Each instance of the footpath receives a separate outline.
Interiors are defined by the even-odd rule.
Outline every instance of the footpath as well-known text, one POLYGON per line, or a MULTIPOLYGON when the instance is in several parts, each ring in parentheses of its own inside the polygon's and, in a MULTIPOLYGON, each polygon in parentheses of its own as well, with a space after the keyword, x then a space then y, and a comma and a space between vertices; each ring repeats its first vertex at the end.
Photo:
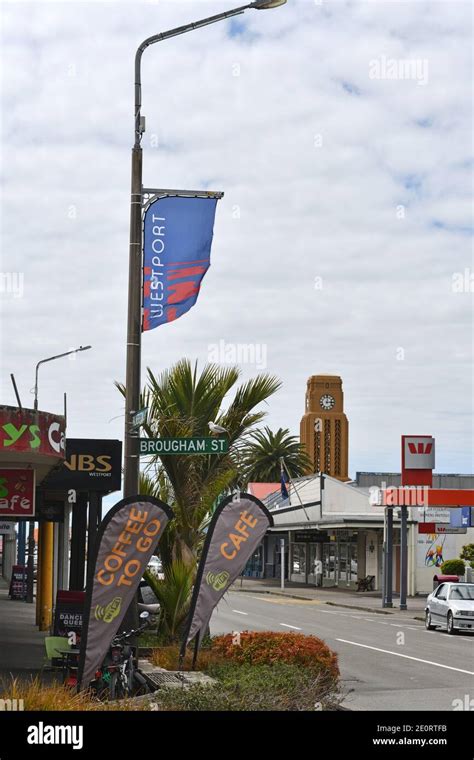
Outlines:
POLYGON ((44 639, 47 634, 39 631, 35 624, 35 617, 36 605, 19 600, 11 600, 8 595, 9 587, 4 579, 0 577, 0 678, 4 679, 10 676, 29 676, 41 671, 45 663, 45 650, 44 639))
POLYGON ((383 608, 381 592, 357 592, 349 589, 333 588, 321 588, 285 581, 285 589, 280 589, 280 581, 271 579, 239 578, 233 585, 231 590, 237 592, 259 594, 269 594, 296 599, 315 601, 329 605, 356 609, 388 615, 401 614, 409 618, 424 619, 424 611, 426 596, 408 597, 407 602, 407 610, 399 610, 399 596, 394 594, 392 608, 383 608))

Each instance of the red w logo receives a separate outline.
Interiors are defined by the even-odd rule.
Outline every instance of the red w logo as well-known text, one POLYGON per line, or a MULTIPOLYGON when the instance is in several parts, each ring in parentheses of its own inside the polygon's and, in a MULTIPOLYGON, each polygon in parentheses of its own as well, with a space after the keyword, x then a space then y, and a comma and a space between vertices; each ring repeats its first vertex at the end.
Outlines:
POLYGON ((430 454, 432 449, 433 443, 428 443, 424 444, 422 441, 417 444, 413 443, 408 443, 408 447, 411 454, 418 454, 422 455, 430 454))

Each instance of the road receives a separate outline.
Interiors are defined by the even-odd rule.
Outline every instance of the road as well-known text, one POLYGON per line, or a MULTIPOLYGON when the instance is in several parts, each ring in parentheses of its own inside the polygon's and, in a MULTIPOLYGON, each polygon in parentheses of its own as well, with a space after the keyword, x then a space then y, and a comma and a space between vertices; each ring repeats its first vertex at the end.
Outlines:
POLYGON ((297 631, 318 636, 338 653, 345 699, 343 705, 352 710, 452 710, 461 705, 473 699, 471 710, 474 707, 474 634, 451 635, 438 631, 426 631, 423 623, 399 614, 386 615, 356 610, 330 608, 322 602, 285 599, 275 596, 249 593, 229 592, 214 613, 211 623, 211 634, 248 630, 297 631))

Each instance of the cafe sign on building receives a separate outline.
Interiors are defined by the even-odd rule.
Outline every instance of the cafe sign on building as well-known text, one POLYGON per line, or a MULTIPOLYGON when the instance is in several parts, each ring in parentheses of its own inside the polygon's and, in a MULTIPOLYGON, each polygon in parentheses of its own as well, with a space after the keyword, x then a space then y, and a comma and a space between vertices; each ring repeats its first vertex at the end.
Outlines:
POLYGON ((33 469, 8 468, 10 469, 0 468, 0 517, 33 517, 34 511, 35 474, 33 469))

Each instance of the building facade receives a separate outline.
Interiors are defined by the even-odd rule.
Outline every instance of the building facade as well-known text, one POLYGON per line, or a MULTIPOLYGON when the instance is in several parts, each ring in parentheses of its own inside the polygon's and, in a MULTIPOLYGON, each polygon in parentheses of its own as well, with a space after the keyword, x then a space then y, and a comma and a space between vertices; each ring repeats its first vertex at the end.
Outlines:
MULTIPOLYGON (((373 473, 358 473, 355 481, 344 482, 326 475, 315 475, 293 481, 289 489, 289 498, 284 501, 277 492, 264 501, 273 514, 274 525, 266 537, 263 550, 264 559, 260 575, 269 578, 279 578, 281 571, 281 538, 285 540, 285 579, 314 586, 318 581, 325 587, 356 589, 358 580, 370 575, 374 577, 374 590, 382 590, 384 542, 384 509, 370 504, 370 488, 374 486, 400 486, 400 473, 373 473), (315 572, 317 560, 321 563, 322 577, 318 579, 315 572)), ((408 595, 425 594, 432 590, 433 575, 439 572, 443 560, 458 557, 463 545, 474 542, 474 528, 467 527, 464 533, 427 534, 422 532, 423 524, 434 519, 445 524, 447 531, 460 510, 437 509, 435 517, 424 508, 410 507, 408 523, 408 595)), ((433 488, 474 488, 474 476, 439 474, 433 476, 433 488)), ((399 510, 394 508, 393 593, 399 593, 400 565, 400 523, 399 510)))

